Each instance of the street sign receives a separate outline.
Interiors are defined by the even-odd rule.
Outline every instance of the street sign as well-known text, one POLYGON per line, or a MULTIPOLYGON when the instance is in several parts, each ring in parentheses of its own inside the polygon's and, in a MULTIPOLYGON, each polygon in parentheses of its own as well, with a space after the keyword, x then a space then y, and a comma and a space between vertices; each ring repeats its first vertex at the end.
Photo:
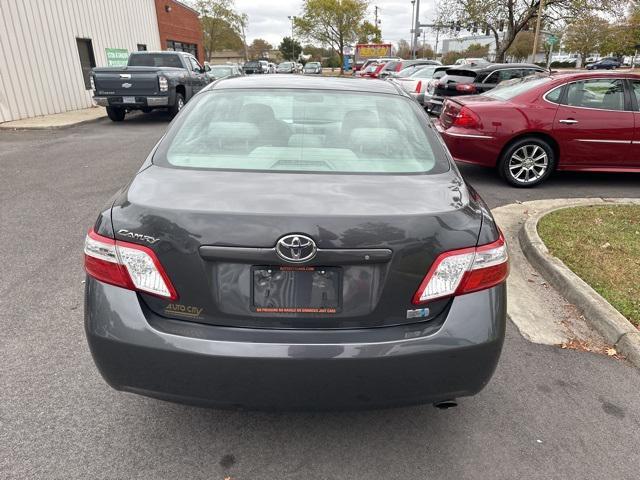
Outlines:
POLYGON ((107 66, 114 67, 126 66, 128 61, 129 53, 127 49, 115 48, 105 48, 106 55, 107 61, 107 66))
POLYGON ((560 40, 554 35, 549 35, 546 40, 548 44, 553 45, 555 45, 560 40))

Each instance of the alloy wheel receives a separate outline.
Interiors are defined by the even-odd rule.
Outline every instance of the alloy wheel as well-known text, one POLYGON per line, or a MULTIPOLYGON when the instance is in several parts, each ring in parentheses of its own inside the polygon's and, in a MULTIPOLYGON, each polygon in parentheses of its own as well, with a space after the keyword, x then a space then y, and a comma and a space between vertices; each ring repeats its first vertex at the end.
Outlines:
POLYGON ((549 159, 546 151, 541 146, 533 144, 528 144, 520 147, 511 155, 508 165, 509 174, 517 181, 523 183, 532 183, 538 181, 547 172, 549 165, 549 159))

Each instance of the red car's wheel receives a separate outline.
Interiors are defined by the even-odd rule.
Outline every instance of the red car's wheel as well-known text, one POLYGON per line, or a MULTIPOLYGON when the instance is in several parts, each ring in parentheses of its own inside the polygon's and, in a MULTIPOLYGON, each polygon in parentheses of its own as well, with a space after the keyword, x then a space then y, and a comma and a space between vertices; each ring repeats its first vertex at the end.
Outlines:
POLYGON ((555 154, 553 149, 549 143, 541 138, 533 137, 525 137, 513 143, 503 154, 499 163, 499 174, 510 184, 517 187, 533 187, 545 181, 552 172, 555 166, 555 154))

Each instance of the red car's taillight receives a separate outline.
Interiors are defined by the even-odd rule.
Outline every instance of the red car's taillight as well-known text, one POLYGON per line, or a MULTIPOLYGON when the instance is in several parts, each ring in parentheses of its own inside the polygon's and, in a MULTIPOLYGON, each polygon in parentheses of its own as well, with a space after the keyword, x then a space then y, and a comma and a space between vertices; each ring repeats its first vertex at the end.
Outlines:
POLYGON ((171 282, 154 252, 147 247, 102 236, 90 230, 86 236, 84 249, 85 257, 84 263, 86 272, 97 280, 131 290, 136 290, 172 300, 176 300, 178 296, 171 282))
POLYGON ((476 87, 472 84, 460 84, 456 85, 456 91, 463 93, 469 93, 467 94, 476 93, 476 87))
POLYGON ((492 243, 481 246, 445 252, 438 256, 421 283, 413 298, 412 303, 417 305, 422 304, 441 298, 456 295, 460 295, 490 288, 504 282, 508 276, 509 268, 507 247, 503 236, 501 232, 498 240, 492 243))
POLYGON ((477 115, 468 108, 463 106, 455 115, 451 121, 451 125, 463 128, 475 128, 480 125, 480 121, 477 115))
POLYGON ((415 92, 413 93, 420 93, 422 86, 422 81, 418 81, 416 85, 415 92))

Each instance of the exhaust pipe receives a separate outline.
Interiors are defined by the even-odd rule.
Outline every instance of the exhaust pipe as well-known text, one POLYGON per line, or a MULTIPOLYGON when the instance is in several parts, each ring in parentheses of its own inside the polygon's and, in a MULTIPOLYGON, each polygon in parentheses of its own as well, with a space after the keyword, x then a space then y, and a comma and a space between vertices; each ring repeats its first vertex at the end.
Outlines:
POLYGON ((448 399, 450 400, 446 400, 439 402, 437 402, 433 404, 434 407, 440 410, 446 410, 450 408, 457 407, 457 401, 454 399, 448 399))

